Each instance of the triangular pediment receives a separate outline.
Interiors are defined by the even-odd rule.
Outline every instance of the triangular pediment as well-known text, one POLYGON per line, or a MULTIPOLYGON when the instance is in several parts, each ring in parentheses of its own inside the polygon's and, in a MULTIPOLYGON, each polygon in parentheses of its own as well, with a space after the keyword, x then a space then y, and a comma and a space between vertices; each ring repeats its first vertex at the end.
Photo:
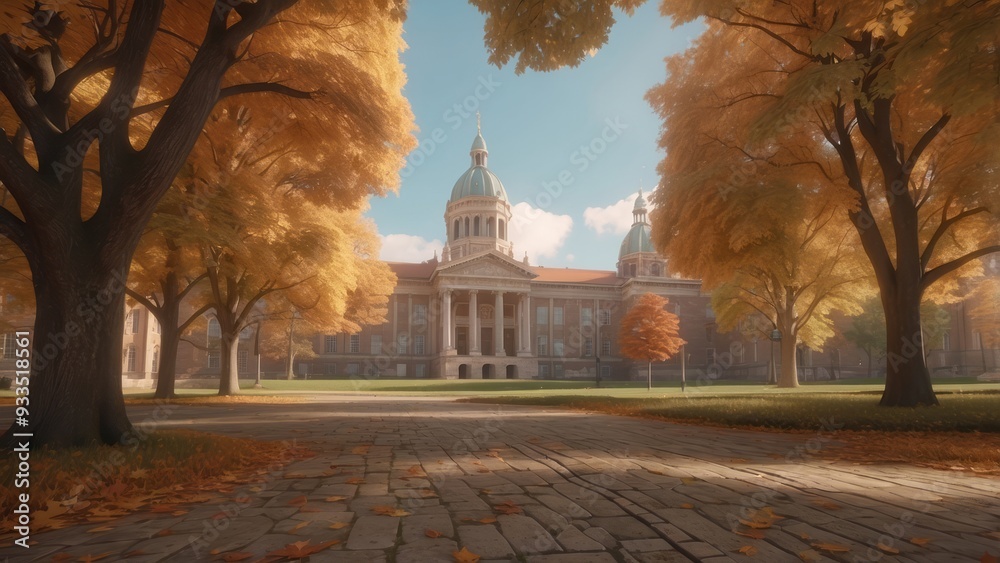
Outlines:
POLYGON ((443 264, 435 271, 435 276, 488 277, 529 280, 538 276, 529 267, 497 251, 491 251, 484 253, 466 257, 443 264))

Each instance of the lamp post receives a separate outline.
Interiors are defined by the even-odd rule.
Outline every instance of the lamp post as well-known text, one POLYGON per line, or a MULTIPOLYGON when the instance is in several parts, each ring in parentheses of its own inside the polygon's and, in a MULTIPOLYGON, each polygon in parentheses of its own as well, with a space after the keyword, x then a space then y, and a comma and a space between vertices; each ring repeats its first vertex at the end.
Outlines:
POLYGON ((596 387, 599 388, 601 387, 601 376, 600 374, 601 360, 599 356, 595 356, 596 364, 595 376, 596 382, 596 387))
POLYGON ((256 357, 256 378, 254 386, 257 389, 262 388, 261 377, 261 352, 260 347, 261 319, 257 319, 254 324, 256 324, 254 349, 256 357))
POLYGON ((681 390, 683 394, 685 392, 686 382, 686 347, 682 344, 681 353, 681 390))
POLYGON ((780 342, 782 337, 781 331, 776 328, 770 333, 771 347, 771 361, 769 379, 769 383, 777 383, 777 381, 775 351, 775 342, 780 342))

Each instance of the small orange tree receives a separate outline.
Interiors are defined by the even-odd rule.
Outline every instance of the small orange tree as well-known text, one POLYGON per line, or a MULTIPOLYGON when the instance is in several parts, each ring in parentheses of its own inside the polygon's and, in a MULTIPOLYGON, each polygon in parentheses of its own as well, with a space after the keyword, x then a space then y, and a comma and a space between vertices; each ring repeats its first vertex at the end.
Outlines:
POLYGON ((649 293, 643 294, 623 318, 620 326, 619 341, 622 352, 628 358, 647 361, 647 389, 652 390, 651 365, 653 361, 664 361, 676 355, 686 342, 679 335, 679 317, 665 309, 669 301, 665 298, 649 293))

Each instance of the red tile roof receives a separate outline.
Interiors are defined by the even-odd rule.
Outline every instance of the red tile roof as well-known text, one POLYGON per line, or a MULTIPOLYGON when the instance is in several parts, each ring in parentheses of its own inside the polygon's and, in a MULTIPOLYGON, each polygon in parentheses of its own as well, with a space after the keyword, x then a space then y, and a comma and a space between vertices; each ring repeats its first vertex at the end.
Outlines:
POLYGON ((539 282, 562 283, 589 284, 600 285, 620 285, 624 280, 618 277, 615 271, 560 268, 532 267, 532 269, 538 276, 532 281, 539 282))
POLYGON ((391 270, 396 274, 398 278, 428 280, 431 276, 438 264, 436 261, 427 261, 421 263, 387 262, 391 270))

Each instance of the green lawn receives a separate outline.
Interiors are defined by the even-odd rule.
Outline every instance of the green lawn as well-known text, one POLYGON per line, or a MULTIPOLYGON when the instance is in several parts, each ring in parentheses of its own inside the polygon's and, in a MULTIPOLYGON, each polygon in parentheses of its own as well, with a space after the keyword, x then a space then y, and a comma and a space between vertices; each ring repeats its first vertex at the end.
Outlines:
POLYGON ((877 406, 878 396, 866 393, 806 392, 790 395, 756 393, 748 394, 664 396, 653 398, 597 397, 569 396, 565 395, 473 398, 467 400, 475 402, 563 407, 620 415, 652 417, 668 420, 727 426, 761 427, 788 430, 842 430, 919 431, 1000 432, 1000 392, 939 392, 940 408, 881 408, 877 406))

